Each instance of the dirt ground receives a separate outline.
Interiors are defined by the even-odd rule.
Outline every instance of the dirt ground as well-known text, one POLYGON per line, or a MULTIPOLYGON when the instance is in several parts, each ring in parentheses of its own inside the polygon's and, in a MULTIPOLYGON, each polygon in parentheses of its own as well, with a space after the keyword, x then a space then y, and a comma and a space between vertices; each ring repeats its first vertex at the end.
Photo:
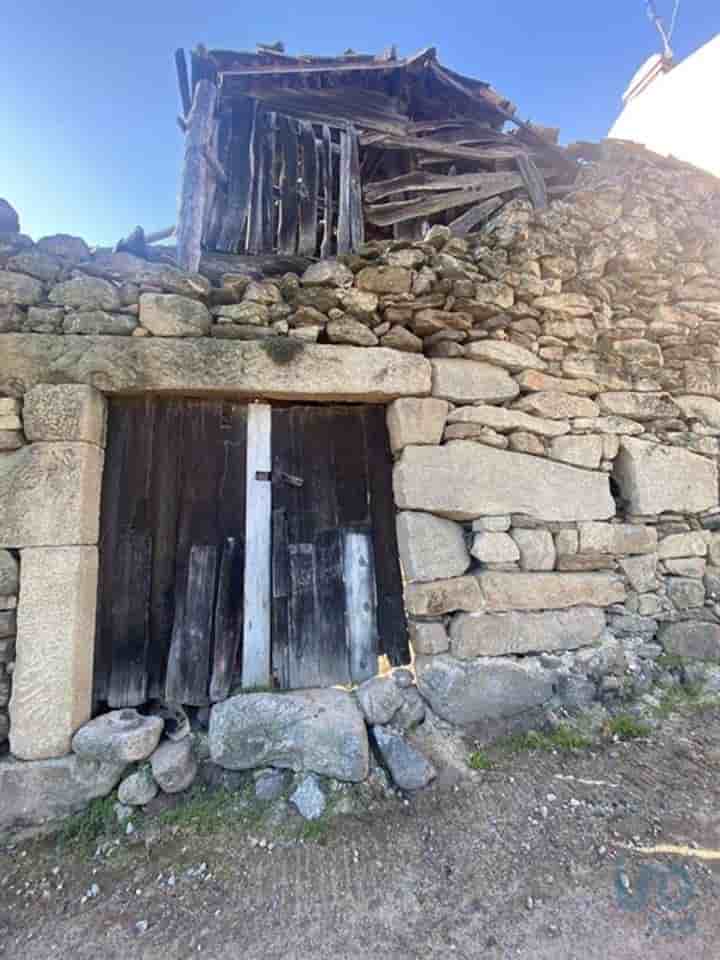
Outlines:
POLYGON ((132 834, 96 846, 86 838, 26 840, 0 850, 0 956, 36 960, 55 957, 166 960, 195 957, 306 960, 349 958, 526 958, 530 960, 664 958, 720 960, 720 706, 674 714, 646 739, 607 744, 576 752, 492 753, 492 766, 452 786, 436 786, 412 798, 383 800, 358 815, 343 815, 298 839, 269 829, 266 822, 230 815, 226 808, 205 809, 195 822, 177 812, 140 825, 132 834), (686 853, 643 852, 659 844, 690 845, 686 853))

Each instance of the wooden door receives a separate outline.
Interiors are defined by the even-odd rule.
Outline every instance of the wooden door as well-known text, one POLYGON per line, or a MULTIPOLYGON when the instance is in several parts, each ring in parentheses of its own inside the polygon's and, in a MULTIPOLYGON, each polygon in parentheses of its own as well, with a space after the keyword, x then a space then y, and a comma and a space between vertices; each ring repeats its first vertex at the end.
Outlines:
POLYGON ((153 698, 199 706, 226 697, 237 674, 242 633, 245 518, 246 406, 222 401, 146 398, 111 398, 102 497, 99 593, 95 664, 95 700, 113 707, 137 706, 153 698))
POLYGON ((363 681, 377 672, 377 656, 385 653, 393 664, 408 662, 409 654, 396 540, 391 477, 392 461, 387 439, 383 407, 297 406, 272 408, 272 583, 272 659, 274 680, 282 689, 363 681))

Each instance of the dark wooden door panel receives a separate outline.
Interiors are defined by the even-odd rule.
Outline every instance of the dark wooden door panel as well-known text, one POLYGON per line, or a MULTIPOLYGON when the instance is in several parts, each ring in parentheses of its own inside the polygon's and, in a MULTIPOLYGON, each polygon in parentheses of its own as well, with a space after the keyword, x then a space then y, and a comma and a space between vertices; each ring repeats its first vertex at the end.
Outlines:
POLYGON ((188 704, 203 704, 226 695, 237 669, 242 630, 242 564, 245 529, 246 406, 219 401, 150 397, 111 399, 109 411, 108 442, 104 472, 100 548, 100 578, 96 646, 95 699, 116 706, 137 706, 149 699, 167 699, 188 704))

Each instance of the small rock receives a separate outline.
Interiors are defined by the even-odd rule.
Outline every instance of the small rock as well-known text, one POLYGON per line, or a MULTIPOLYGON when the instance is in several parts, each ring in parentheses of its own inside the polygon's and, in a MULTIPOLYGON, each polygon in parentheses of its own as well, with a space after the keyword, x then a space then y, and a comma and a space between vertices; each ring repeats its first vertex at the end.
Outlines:
POLYGON ((255 794, 256 798, 262 801, 273 801, 278 799, 282 794, 285 788, 286 776, 284 772, 276 769, 270 768, 270 769, 259 771, 256 777, 255 784, 255 794))
POLYGON ((80 757, 107 763, 129 763, 142 761, 150 755, 158 744, 163 728, 162 718, 152 716, 144 717, 134 709, 127 708, 121 710, 111 711, 92 720, 77 731, 72 740, 72 749, 80 757))
POLYGON ((318 777, 313 774, 306 774, 290 796, 290 801, 296 808, 302 817, 307 820, 314 820, 320 818, 326 809, 326 798, 318 777))
POLYGON ((388 723, 403 704, 402 694, 392 676, 375 676, 360 685, 356 691, 357 698, 368 724, 373 725, 388 723))
POLYGON ((131 774, 121 782, 118 791, 118 797, 121 803, 130 806, 143 805, 149 802, 157 795, 158 787, 149 770, 145 768, 131 774))
POLYGON ((195 778, 197 771, 197 763, 193 750, 192 738, 188 737, 176 742, 168 741, 162 743, 152 755, 151 760, 152 774, 157 783, 164 792, 172 794, 180 792, 188 788, 195 778))
POLYGON ((396 785, 402 790, 417 790, 427 785, 436 775, 435 768, 419 750, 409 742, 401 732, 389 727, 373 726, 372 733, 377 747, 396 785))

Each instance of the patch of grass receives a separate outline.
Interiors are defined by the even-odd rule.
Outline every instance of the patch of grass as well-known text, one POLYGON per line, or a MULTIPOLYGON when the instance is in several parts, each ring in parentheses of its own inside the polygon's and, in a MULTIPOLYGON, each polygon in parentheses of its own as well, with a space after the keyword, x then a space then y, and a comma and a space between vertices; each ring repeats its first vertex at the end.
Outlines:
POLYGON ((119 832, 119 825, 114 810, 116 796, 114 792, 108 796, 93 800, 85 810, 68 819, 62 826, 55 837, 59 848, 73 847, 84 853, 89 854, 93 852, 100 839, 119 832))
POLYGON ((305 345, 301 340, 291 337, 274 337, 259 341, 259 346, 268 356, 274 363, 281 366, 289 364, 294 360, 303 352, 305 345))
POLYGON ((471 753, 468 759, 468 765, 470 769, 478 771, 491 769, 493 765, 492 762, 488 756, 484 751, 476 750, 471 753))
POLYGON ((654 662, 659 667, 664 670, 671 671, 679 669, 685 664, 685 659, 679 655, 665 652, 657 657, 654 662))
POLYGON ((314 842, 322 845, 327 841, 327 837, 330 824, 330 819, 326 812, 319 819, 304 821, 298 830, 297 837, 305 841, 314 842))
POLYGON ((500 743, 503 750, 512 753, 541 750, 549 752, 554 750, 565 751, 585 749, 591 745, 590 739, 578 731, 566 725, 561 725, 550 733, 540 733, 533 731, 523 734, 512 735, 500 743))
POLYGON ((195 786, 183 801, 176 806, 159 814, 157 818, 159 822, 165 825, 191 829, 193 833, 205 835, 214 833, 227 824, 230 819, 248 816, 254 809, 241 807, 238 802, 240 794, 223 788, 212 791, 203 786, 195 786))
POLYGON ((615 736, 624 741, 648 736, 650 732, 650 727, 646 724, 634 717, 628 714, 621 714, 614 717, 608 722, 607 727, 608 735, 615 736))
POLYGON ((715 701, 713 697, 704 697, 702 685, 698 684, 684 684, 666 688, 663 693, 660 704, 655 712, 658 717, 665 718, 683 707, 699 707, 710 705, 715 701))

